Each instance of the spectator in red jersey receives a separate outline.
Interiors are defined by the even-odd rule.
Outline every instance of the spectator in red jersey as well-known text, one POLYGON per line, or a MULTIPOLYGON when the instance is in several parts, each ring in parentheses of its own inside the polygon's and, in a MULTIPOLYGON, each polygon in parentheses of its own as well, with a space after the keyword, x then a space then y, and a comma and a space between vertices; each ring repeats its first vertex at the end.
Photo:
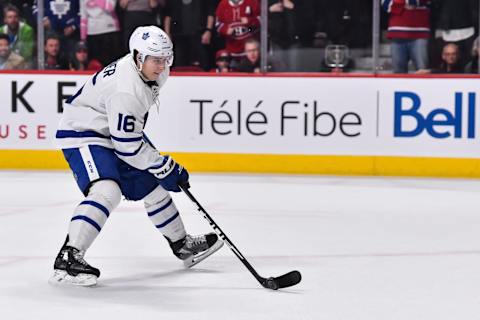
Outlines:
POLYGON ((216 72, 217 73, 222 73, 231 72, 230 67, 231 57, 229 52, 225 50, 218 50, 216 54, 215 59, 216 63, 216 67, 212 71, 216 72))
POLYGON ((226 49, 231 53, 232 57, 239 57, 243 55, 245 41, 253 37, 258 37, 258 35, 260 24, 260 6, 258 0, 221 0, 216 9, 217 27, 218 33, 225 38, 226 45, 226 49))
POLYGON ((412 59, 416 70, 428 68, 428 39, 430 35, 430 0, 418 0, 414 1, 408 0, 382 0, 382 5, 389 15, 388 33, 387 37, 392 40, 392 60, 393 68, 395 73, 408 73, 408 63, 412 59))

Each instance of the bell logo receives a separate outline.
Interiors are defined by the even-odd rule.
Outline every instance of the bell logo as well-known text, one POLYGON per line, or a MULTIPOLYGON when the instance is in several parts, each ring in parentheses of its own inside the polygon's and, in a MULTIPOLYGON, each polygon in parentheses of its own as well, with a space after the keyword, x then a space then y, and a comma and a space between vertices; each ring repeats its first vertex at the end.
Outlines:
POLYGON ((463 93, 456 92, 454 98, 454 108, 453 112, 444 108, 438 108, 434 109, 428 113, 421 113, 420 111, 422 104, 421 97, 415 93, 411 92, 395 92, 394 97, 394 137, 415 137, 421 134, 426 130, 431 137, 439 139, 443 139, 451 137, 458 138, 462 138, 463 130, 463 126, 466 125, 467 137, 469 139, 475 138, 475 120, 476 94, 472 92, 468 93, 467 119, 462 119, 463 99, 463 93), (406 120, 415 124, 413 128, 406 129, 404 125, 406 120))

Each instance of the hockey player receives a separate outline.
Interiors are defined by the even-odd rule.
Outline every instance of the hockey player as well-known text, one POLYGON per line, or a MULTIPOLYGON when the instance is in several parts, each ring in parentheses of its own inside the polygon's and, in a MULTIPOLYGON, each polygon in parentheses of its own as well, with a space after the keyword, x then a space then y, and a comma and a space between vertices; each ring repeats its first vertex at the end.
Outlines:
POLYGON ((224 243, 213 233, 193 237, 186 233, 182 220, 168 191, 181 192, 179 185, 188 185, 189 173, 168 155, 161 155, 148 140, 143 131, 150 106, 158 104, 158 92, 169 76, 169 69, 173 61, 173 45, 166 33, 156 26, 138 27, 132 34, 129 41, 130 53, 109 65, 91 77, 77 93, 68 99, 55 137, 73 173, 79 187, 86 197, 76 208, 69 225, 68 235, 54 263, 54 273, 50 282, 65 282, 85 286, 95 285, 100 274, 99 270, 89 265, 84 259, 84 255, 102 228, 111 212, 118 206, 122 195, 129 200, 143 200, 148 215, 154 225, 168 241, 173 252, 187 267, 191 267, 219 249, 224 243))

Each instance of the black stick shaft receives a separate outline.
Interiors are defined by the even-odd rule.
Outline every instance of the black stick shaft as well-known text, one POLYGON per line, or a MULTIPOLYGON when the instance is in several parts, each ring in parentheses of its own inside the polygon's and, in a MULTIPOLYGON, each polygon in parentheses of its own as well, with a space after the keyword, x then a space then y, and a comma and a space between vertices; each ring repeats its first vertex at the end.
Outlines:
POLYGON ((193 202, 197 205, 199 211, 203 213, 203 217, 207 220, 212 227, 216 233, 229 247, 232 251, 239 259, 262 286, 265 279, 259 275, 253 267, 247 260, 230 240, 202 206, 185 186, 180 186, 183 191, 190 199, 193 202))

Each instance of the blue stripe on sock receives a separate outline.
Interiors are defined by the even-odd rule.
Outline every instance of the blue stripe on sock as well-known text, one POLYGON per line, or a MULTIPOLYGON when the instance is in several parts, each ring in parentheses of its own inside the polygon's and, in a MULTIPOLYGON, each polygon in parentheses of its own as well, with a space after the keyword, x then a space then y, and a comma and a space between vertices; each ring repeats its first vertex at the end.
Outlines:
POLYGON ((164 227, 176 219, 179 215, 179 214, 177 211, 175 215, 174 215, 168 219, 163 223, 159 225, 156 225, 156 228, 162 228, 164 227))
POLYGON ((81 202, 80 205, 90 205, 95 207, 102 211, 107 217, 108 219, 109 215, 109 212, 107 208, 101 204, 97 202, 89 200, 88 200, 81 202))
POLYGON ((96 228, 99 233, 101 230, 101 228, 95 221, 88 217, 87 216, 79 215, 80 216, 75 216, 70 220, 73 221, 78 220, 82 220, 90 224, 95 228, 96 228))
POLYGON ((170 197, 170 199, 166 204, 159 208, 151 212, 148 212, 148 216, 150 217, 153 216, 159 212, 162 211, 168 207, 172 203, 172 199, 170 197))

